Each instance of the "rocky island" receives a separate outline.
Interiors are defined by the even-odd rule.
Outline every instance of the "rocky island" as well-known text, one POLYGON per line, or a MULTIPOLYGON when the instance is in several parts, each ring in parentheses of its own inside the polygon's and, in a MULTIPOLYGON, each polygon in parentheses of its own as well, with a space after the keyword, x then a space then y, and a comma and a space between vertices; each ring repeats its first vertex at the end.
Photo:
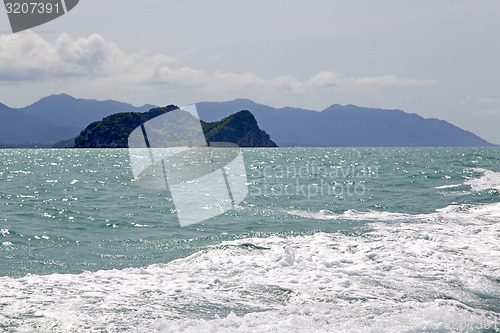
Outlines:
MULTIPOLYGON (((74 148, 128 148, 128 138, 134 129, 152 119, 167 112, 179 109, 174 105, 167 105, 169 106, 154 108, 144 113, 134 112, 126 112, 114 114, 92 123, 85 128, 74 140, 74 148)), ((207 142, 229 142, 234 143, 242 147, 278 147, 266 132, 260 129, 255 118, 251 112, 243 110, 229 116, 219 121, 211 122, 200 121, 207 142)))

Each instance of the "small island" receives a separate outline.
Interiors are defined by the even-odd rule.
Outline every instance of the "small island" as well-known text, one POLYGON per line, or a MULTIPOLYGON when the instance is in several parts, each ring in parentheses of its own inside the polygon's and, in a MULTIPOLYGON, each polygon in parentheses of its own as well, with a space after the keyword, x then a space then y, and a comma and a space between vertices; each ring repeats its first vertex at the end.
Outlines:
MULTIPOLYGON (((59 146, 79 148, 128 148, 128 138, 134 129, 148 121, 162 114, 178 109, 176 105, 167 105, 169 106, 154 108, 144 113, 134 112, 126 112, 114 114, 92 123, 85 128, 74 140, 60 142, 59 146)), ((269 135, 259 127, 255 118, 252 113, 246 110, 242 110, 219 121, 211 122, 205 122, 201 120, 201 125, 207 142, 227 142, 234 143, 241 147, 277 147, 276 143, 272 141, 269 135)))

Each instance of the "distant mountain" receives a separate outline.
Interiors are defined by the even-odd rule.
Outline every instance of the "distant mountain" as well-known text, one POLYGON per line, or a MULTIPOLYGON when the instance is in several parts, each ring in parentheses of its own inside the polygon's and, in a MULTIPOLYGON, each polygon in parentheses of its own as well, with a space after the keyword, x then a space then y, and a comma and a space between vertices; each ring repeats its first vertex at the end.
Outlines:
POLYGON ((12 109, 0 103, 0 147, 7 147, 16 146, 31 147, 39 144, 46 145, 60 140, 69 138, 73 136, 78 132, 78 128, 61 126, 57 126, 37 117, 20 112, 16 109, 12 109))
MULTIPOLYGON (((121 112, 143 112, 155 107, 154 105, 145 105, 140 107, 136 107, 130 104, 118 102, 113 100, 99 101, 92 99, 77 99, 71 96, 64 94, 53 95, 43 98, 32 104, 18 110, 30 115, 39 117, 55 125, 73 127, 79 128, 80 131, 92 122, 99 120, 109 115, 121 112)), ((73 134, 73 137, 79 133, 78 132, 73 134)))
POLYGON ((99 120, 114 113, 127 111, 131 112, 146 111, 154 107, 153 105, 145 105, 141 107, 134 107, 133 105, 110 100, 102 101, 87 99, 77 99, 65 94, 48 96, 24 108, 14 109, 0 103, 0 147, 20 147, 49 146, 57 141, 59 145, 68 145, 58 142, 68 140, 77 136, 89 123, 99 120))
MULTIPOLYGON (((141 113, 119 113, 108 116, 101 121, 94 122, 87 126, 74 141, 74 148, 126 148, 128 145, 128 138, 134 129, 151 119, 170 111, 177 109, 175 105, 171 105, 161 108, 154 108, 147 112, 141 113)), ((242 147, 276 147, 276 144, 270 139, 269 135, 260 129, 253 115, 248 111, 240 111, 219 121, 209 123, 202 121, 201 125, 205 135, 207 142, 230 142, 235 143, 242 147)), ((62 141, 61 145, 67 144, 62 141)))
POLYGON ((267 132, 279 146, 429 146, 491 146, 493 145, 470 132, 459 128, 443 120, 432 119, 426 119, 416 114, 410 114, 400 110, 389 110, 359 107, 352 105, 343 106, 336 104, 320 112, 311 110, 287 107, 279 109, 264 105, 258 104, 250 100, 241 99, 227 102, 207 102, 197 103, 197 107, 200 118, 206 121, 211 121, 225 117, 238 110, 246 109, 253 113, 261 128, 267 132))
MULTIPOLYGON (((241 110, 248 110, 254 115, 260 127, 267 132, 279 146, 487 146, 492 145, 471 132, 459 128, 443 120, 429 119, 399 110, 390 110, 367 108, 350 105, 343 106, 336 104, 320 112, 312 110, 291 107, 275 108, 245 99, 239 99, 228 102, 207 102, 197 103, 198 112, 202 120, 209 122, 218 121, 241 110)), ((86 99, 79 99, 63 94, 48 96, 29 106, 19 109, 12 109, 0 103, 0 146, 18 146, 24 144, 46 144, 58 142, 58 146, 66 146, 72 144, 68 140, 75 137, 89 124, 113 114, 127 112, 144 112, 155 107, 151 105, 136 107, 130 104, 113 101, 101 101, 86 99)))

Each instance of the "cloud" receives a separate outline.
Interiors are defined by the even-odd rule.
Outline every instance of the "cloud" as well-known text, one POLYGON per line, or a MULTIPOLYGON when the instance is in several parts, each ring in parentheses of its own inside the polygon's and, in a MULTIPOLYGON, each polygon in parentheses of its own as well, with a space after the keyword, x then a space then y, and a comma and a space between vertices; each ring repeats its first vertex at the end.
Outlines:
POLYGON ((500 97, 498 98, 487 97, 481 96, 474 97, 469 95, 461 102, 464 104, 500 104, 500 97))
POLYGON ((474 110, 472 111, 474 114, 481 115, 489 116, 496 115, 500 115, 500 109, 493 108, 490 108, 486 109, 474 110))
POLYGON ((104 78, 108 77, 127 78, 138 81, 149 75, 153 75, 155 70, 175 62, 175 58, 166 56, 160 54, 154 55, 144 51, 137 53, 127 54, 115 44, 105 40, 100 34, 93 34, 85 38, 74 39, 66 33, 61 34, 53 43, 49 43, 33 32, 28 31, 23 33, 0 36, 0 80, 7 81, 39 80, 63 78, 79 78, 83 77, 94 78, 104 78))
POLYGON ((437 83, 437 80, 433 79, 422 80, 420 79, 407 79, 399 78, 393 75, 375 76, 371 76, 358 78, 354 77, 341 77, 338 73, 332 72, 320 72, 320 73, 311 78, 308 82, 309 86, 314 87, 335 87, 333 86, 347 87, 413 87, 433 85, 437 83))
POLYGON ((460 102, 463 104, 468 104, 471 112, 474 114, 482 116, 493 116, 500 115, 500 98, 496 98, 481 96, 473 96, 469 95, 460 102))
POLYGON ((59 80, 66 82, 87 80, 96 86, 149 87, 160 86, 169 91, 192 89, 199 89, 210 92, 217 91, 243 91, 284 93, 301 95, 316 89, 352 89, 395 87, 417 87, 437 84, 435 79, 411 79, 399 78, 393 75, 358 77, 351 77, 328 71, 322 71, 308 80, 300 80, 292 75, 285 75, 268 78, 262 78, 251 72, 237 73, 218 71, 210 73, 202 69, 193 68, 180 63, 181 56, 170 56, 162 54, 153 54, 147 51, 128 53, 118 47, 115 43, 105 40, 100 34, 93 34, 84 38, 73 39, 70 35, 63 33, 53 42, 48 42, 32 31, 0 36, 0 83, 47 81, 59 80))

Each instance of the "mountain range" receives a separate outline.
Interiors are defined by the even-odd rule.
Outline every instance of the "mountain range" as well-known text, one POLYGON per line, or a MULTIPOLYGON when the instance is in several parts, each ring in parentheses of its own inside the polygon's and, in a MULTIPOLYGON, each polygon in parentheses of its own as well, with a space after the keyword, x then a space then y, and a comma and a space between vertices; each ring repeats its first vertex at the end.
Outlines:
MULTIPOLYGON (((197 103, 197 108, 201 119, 207 122, 215 122, 242 110, 248 110, 254 115, 260 128, 269 134, 271 139, 279 146, 491 146, 491 144, 471 132, 459 128, 445 121, 431 118, 426 119, 416 114, 407 113, 401 110, 392 110, 369 108, 352 105, 341 105, 335 104, 321 111, 289 107, 277 108, 256 103, 247 99, 238 99, 227 102, 205 102, 197 103)), ((48 96, 24 108, 14 109, 0 103, 0 146, 31 146, 39 144, 46 145, 59 141, 74 138, 91 123, 120 112, 146 112, 155 106, 147 105, 139 107, 111 100, 101 101, 86 99, 77 99, 65 94, 48 96)))
POLYGON ((229 102, 202 102, 196 104, 200 118, 206 121, 211 121, 225 117, 237 110, 247 109, 253 113, 261 128, 268 133, 279 146, 331 146, 335 147, 350 146, 367 147, 384 146, 388 147, 395 146, 488 146, 492 145, 475 134, 457 127, 445 121, 431 118, 426 119, 416 114, 407 113, 401 110, 391 110, 360 107, 353 105, 341 105, 335 104, 319 112, 311 110, 290 107, 276 108, 256 103, 247 99, 237 99, 229 102))
POLYGON ((30 115, 15 109, 12 109, 0 103, 0 147, 5 146, 9 147, 20 146, 28 146, 31 144, 48 144, 62 139, 72 137, 80 130, 76 127, 58 126, 41 118, 30 115))
POLYGON ((84 128, 92 122, 118 112, 144 112, 154 107, 154 105, 145 105, 141 107, 136 107, 130 104, 110 100, 104 101, 99 101, 91 99, 77 99, 65 94, 47 96, 26 107, 14 109, 0 103, 0 146, 30 147, 39 145, 46 146, 59 141, 76 137, 84 128))
POLYGON ((132 112, 145 112, 157 106, 148 104, 139 107, 136 107, 130 104, 110 100, 100 101, 92 99, 77 99, 66 94, 59 95, 53 95, 43 98, 32 104, 18 110, 24 113, 44 119, 49 122, 61 126, 76 127, 81 130, 94 121, 100 120, 105 117, 115 113, 127 111, 132 112))

